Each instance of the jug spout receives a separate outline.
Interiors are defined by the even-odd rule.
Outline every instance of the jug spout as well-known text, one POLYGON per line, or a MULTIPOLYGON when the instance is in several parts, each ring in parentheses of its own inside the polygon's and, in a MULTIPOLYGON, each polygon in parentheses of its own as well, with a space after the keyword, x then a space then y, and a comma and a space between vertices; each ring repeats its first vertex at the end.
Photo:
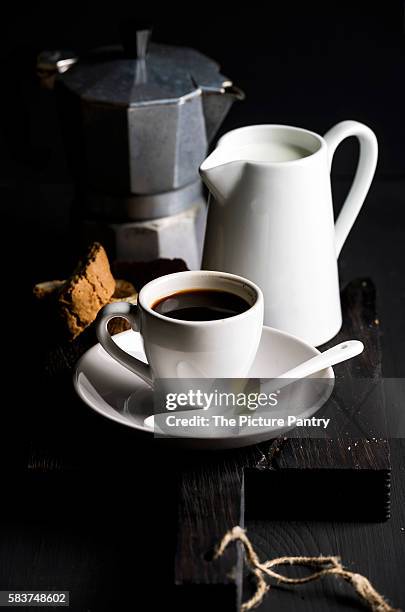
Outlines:
POLYGON ((241 179, 246 162, 238 160, 234 161, 224 161, 221 157, 220 148, 217 148, 204 160, 199 169, 200 176, 212 195, 218 203, 223 203, 229 198, 241 179))

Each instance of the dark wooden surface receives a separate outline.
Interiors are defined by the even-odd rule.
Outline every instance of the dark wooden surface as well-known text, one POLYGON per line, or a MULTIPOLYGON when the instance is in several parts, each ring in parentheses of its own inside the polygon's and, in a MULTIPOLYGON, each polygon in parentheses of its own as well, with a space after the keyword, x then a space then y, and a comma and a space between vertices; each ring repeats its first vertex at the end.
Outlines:
MULTIPOLYGON (((390 439, 392 473, 391 504, 391 518, 385 523, 286 521, 245 521, 248 531, 262 559, 288 554, 294 555, 315 554, 339 554, 349 568, 367 575, 376 587, 396 606, 405 607, 405 585, 402 578, 405 563, 405 439, 390 439)), ((405 340, 404 312, 405 294, 404 255, 405 227, 404 209, 405 195, 405 181, 393 180, 376 183, 369 195, 364 212, 353 229, 340 258, 340 273, 342 281, 354 276, 372 276, 378 286, 378 309, 384 322, 382 337, 383 355, 383 375, 388 378, 404 379, 405 363, 402 350, 405 340)), ((303 587, 274 587, 258 610, 265 612, 312 612, 318 610, 337 612, 344 610, 364 610, 364 606, 354 598, 347 585, 330 578, 303 587)), ((393 381, 392 391, 386 405, 403 404, 403 391, 399 381, 393 381)), ((335 185, 336 198, 341 198, 348 183, 335 185)))
MULTIPOLYGON (((24 379, 15 366, 6 381, 14 384, 12 399, 4 405, 1 453, 3 495, 0 510, 0 582, 2 588, 65 588, 71 591, 72 611, 137 609, 136 598, 140 591, 153 593, 154 609, 165 609, 170 601, 174 580, 173 557, 176 541, 175 453, 169 447, 158 453, 151 452, 143 438, 99 417, 76 400, 68 377, 59 376, 53 382, 37 375, 36 364, 40 347, 29 339, 30 324, 23 306, 16 303, 17 319, 25 322, 20 342, 15 341, 15 327, 10 323, 4 333, 10 332, 10 347, 15 349, 15 364, 21 363, 21 349, 24 356, 24 379), (7 415, 16 429, 8 428, 7 415)), ((393 440, 392 445, 392 509, 390 521, 379 524, 297 521, 245 521, 249 532, 263 558, 281 554, 340 553, 348 566, 368 575, 378 588, 398 606, 405 604, 405 586, 400 574, 405 564, 404 506, 405 480, 404 441, 393 440)), ((342 254, 340 263, 342 284, 353 278, 371 276, 379 289, 379 311, 384 322, 383 344, 383 372, 385 376, 404 377, 403 347, 405 343, 403 306, 405 298, 405 276, 403 272, 404 218, 404 182, 386 181, 376 184, 342 254)), ((346 587, 327 579, 301 588, 273 588, 261 610, 295 611, 361 609, 346 587)), ((46 257, 32 249, 28 265, 45 270, 46 257)), ((392 402, 404 401, 393 389, 392 402)), ((339 198, 347 185, 335 186, 339 198)), ((26 227, 27 237, 35 244, 26 227)))
POLYGON ((389 495, 390 477, 389 446, 385 436, 385 400, 381 382, 382 368, 382 358, 380 340, 380 321, 376 308, 376 298, 374 284, 368 279, 359 279, 348 284, 342 291, 343 324, 339 334, 321 349, 326 349, 339 342, 353 338, 361 340, 365 347, 363 353, 354 359, 335 366, 336 383, 332 396, 316 415, 321 418, 331 418, 325 439, 315 439, 312 432, 298 429, 278 443, 278 450, 271 463, 271 469, 249 470, 246 479, 246 502, 247 516, 267 518, 310 519, 383 520, 389 517, 389 495), (277 499, 267 503, 255 494, 256 490, 272 490, 277 490, 277 499), (343 487, 346 495, 340 494, 343 487), (312 438, 305 439, 306 434, 312 438))
POLYGON ((215 546, 230 527, 236 525, 244 526, 244 500, 243 485, 244 475, 243 464, 232 454, 228 453, 221 457, 208 457, 206 461, 197 461, 195 465, 185 466, 179 477, 179 489, 177 534, 175 562, 175 603, 182 609, 202 610, 211 605, 214 596, 219 609, 224 610, 237 610, 241 603, 243 580, 243 556, 240 546, 231 547, 220 559, 213 562, 212 558, 215 546))
POLYGON ((390 469, 388 440, 381 437, 385 430, 376 431, 369 417, 376 412, 383 416, 386 411, 381 382, 380 320, 376 311, 376 293, 372 281, 361 279, 348 283, 342 292, 343 324, 338 336, 326 346, 355 337, 364 343, 365 351, 358 357, 335 367, 336 382, 333 394, 316 416, 332 419, 326 438, 310 438, 310 430, 289 435, 245 449, 228 453, 192 454, 180 471, 179 512, 175 572, 179 601, 189 603, 197 597, 202 610, 214 595, 223 610, 236 611, 240 602, 242 578, 241 546, 230 547, 222 558, 211 563, 207 557, 214 546, 229 529, 236 525, 244 525, 246 519, 323 520, 339 519, 365 522, 388 520, 390 504, 390 469))
MULTIPOLYGON (((262 521, 246 521, 248 532, 261 559, 278 557, 284 554, 295 555, 339 554, 349 569, 366 574, 376 588, 390 599, 392 604, 403 607, 405 599, 404 586, 401 579, 405 553, 404 530, 405 468, 405 445, 403 440, 391 440, 391 458, 393 466, 392 509, 391 519, 385 523, 352 523, 300 521, 291 522, 281 521, 266 522, 262 521)), ((328 578, 321 581, 312 583, 306 587, 273 587, 266 600, 259 609, 263 611, 288 611, 311 612, 319 610, 338 612, 342 610, 365 610, 347 584, 328 578)))

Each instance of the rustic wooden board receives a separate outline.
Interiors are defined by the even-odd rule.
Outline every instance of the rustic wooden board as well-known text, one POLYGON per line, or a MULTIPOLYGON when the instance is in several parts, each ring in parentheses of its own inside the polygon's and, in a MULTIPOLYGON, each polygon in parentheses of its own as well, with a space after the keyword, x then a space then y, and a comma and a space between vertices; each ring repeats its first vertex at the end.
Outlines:
MULTIPOLYGON (((154 478, 161 491, 173 468, 178 473, 180 494, 178 520, 177 548, 174 580, 176 605, 196 609, 212 605, 213 596, 219 608, 234 610, 241 596, 242 570, 241 554, 237 547, 230 547, 223 559, 213 563, 208 560, 213 548, 227 529, 248 519, 319 519, 382 520, 387 517, 389 508, 389 458, 387 441, 378 439, 365 439, 365 432, 370 431, 370 424, 358 408, 364 400, 360 385, 357 399, 353 395, 357 388, 353 379, 368 378, 374 408, 379 412, 383 404, 379 383, 381 376, 381 354, 374 286, 368 281, 355 281, 342 292, 344 323, 338 339, 360 338, 367 348, 360 358, 335 367, 337 381, 333 399, 324 408, 321 416, 327 416, 328 411, 341 415, 336 427, 344 433, 348 420, 357 426, 358 437, 352 441, 345 436, 336 441, 292 438, 278 440, 236 452, 214 453, 174 453, 170 448, 170 462, 167 461, 167 452, 154 440, 153 462, 150 457, 151 443, 139 436, 134 446, 134 432, 105 421, 86 409, 75 397, 71 385, 71 367, 77 357, 94 339, 84 335, 77 350, 58 348, 48 360, 46 383, 50 398, 58 397, 60 389, 66 389, 64 403, 69 410, 69 419, 63 418, 64 435, 56 440, 44 434, 33 420, 32 446, 27 459, 27 466, 37 486, 37 473, 58 471, 58 479, 69 470, 73 470, 72 479, 79 479, 78 474, 113 474, 116 480, 117 470, 127 466, 142 465, 145 472, 145 484, 154 478), (89 447, 88 436, 95 430, 97 434, 89 447), (149 457, 150 465, 146 468, 144 457, 149 457), (74 438, 74 453, 71 442, 74 438)), ((48 430, 57 427, 63 412, 50 401, 48 406, 42 405, 41 414, 49 420, 48 430)), ((168 506, 172 504, 169 484, 164 494, 168 506)))
POLYGON ((190 606, 205 609, 209 606, 214 595, 217 609, 226 609, 230 601, 236 610, 241 601, 243 564, 241 547, 229 548, 220 560, 211 563, 214 546, 231 525, 244 525, 243 467, 234 465, 236 457, 227 455, 218 458, 212 457, 205 461, 196 457, 180 477, 179 494, 180 499, 175 577, 176 585, 181 585, 181 590, 177 593, 176 604, 187 610, 190 606), (207 590, 207 584, 214 588, 207 590))
POLYGON ((366 346, 362 356, 335 367, 336 386, 332 397, 317 416, 334 415, 336 433, 342 436, 335 439, 281 438, 242 451, 195 456, 188 460, 180 475, 178 533, 175 573, 179 605, 204 608, 216 593, 222 610, 235 610, 240 600, 242 576, 240 549, 231 547, 221 561, 207 562, 210 552, 226 531, 237 524, 243 525, 245 518, 383 521, 389 517, 390 487, 390 466, 388 441, 373 434, 374 421, 368 417, 384 409, 381 381, 380 325, 376 312, 375 288, 370 280, 357 280, 349 284, 342 292, 343 324, 341 332, 330 344, 353 338, 361 339, 366 346), (351 427, 349 436, 345 433, 349 422, 351 427), (367 398, 367 410, 362 409, 367 398), (356 383, 365 378, 366 384, 356 383))

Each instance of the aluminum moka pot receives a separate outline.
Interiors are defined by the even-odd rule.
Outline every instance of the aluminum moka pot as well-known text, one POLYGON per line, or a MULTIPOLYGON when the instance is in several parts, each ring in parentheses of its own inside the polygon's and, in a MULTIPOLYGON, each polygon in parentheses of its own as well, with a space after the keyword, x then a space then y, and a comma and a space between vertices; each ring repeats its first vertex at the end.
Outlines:
POLYGON ((58 87, 68 91, 72 100, 80 101, 85 154, 84 171, 89 212, 109 218, 128 220, 152 219, 175 214, 188 208, 202 193, 197 169, 205 157, 210 143, 234 100, 243 98, 244 94, 219 72, 218 64, 195 49, 150 43, 150 29, 134 31, 120 46, 98 49, 70 64, 70 68, 58 76, 58 87))

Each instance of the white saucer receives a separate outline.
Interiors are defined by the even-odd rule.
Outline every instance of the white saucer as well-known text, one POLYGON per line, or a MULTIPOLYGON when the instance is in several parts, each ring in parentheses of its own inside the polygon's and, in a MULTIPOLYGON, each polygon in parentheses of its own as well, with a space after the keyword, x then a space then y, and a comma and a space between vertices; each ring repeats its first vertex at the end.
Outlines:
MULTIPOLYGON (((153 391, 135 375, 112 359, 98 343, 83 355, 77 364, 74 376, 75 389, 81 399, 95 411, 110 419, 137 430, 153 434, 153 428, 144 423, 145 418, 153 414, 153 391)), ((253 365, 249 374, 250 378, 275 378, 284 372, 315 355, 319 354, 319 350, 291 335, 269 327, 264 326, 260 345, 253 365)), ((203 438, 177 437, 172 439, 196 448, 231 448, 251 445, 283 434, 292 427, 275 430, 256 429, 252 431, 247 430, 243 435, 203 438)), ((331 379, 329 384, 324 386, 321 397, 315 397, 302 407, 302 416, 311 417, 328 399, 333 389, 334 373, 331 367, 316 374, 317 379, 331 379)), ((126 331, 114 336, 114 341, 127 352, 146 362, 141 335, 132 331, 126 331)))

